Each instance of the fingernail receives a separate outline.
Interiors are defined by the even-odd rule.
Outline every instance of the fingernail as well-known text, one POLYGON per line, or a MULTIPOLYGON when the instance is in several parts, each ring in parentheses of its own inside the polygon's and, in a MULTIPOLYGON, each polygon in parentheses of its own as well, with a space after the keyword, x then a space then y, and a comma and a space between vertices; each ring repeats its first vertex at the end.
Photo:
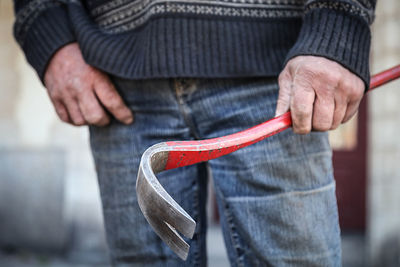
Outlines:
POLYGON ((131 117, 130 117, 124 121, 125 124, 129 124, 133 123, 134 119, 132 115, 131 117))

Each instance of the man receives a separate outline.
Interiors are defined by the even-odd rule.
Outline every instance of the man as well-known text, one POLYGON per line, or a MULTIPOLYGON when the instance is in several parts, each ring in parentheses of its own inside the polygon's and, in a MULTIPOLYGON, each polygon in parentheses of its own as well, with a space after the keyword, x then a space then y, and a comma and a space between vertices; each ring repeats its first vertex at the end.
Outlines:
POLYGON ((368 57, 370 44, 370 30, 375 4, 374 0, 259 0, 186 1, 70 0, 21 0, 15 2, 16 16, 14 33, 28 60, 44 83, 60 119, 74 125, 90 125, 91 143, 99 180, 107 237, 113 265, 146 266, 206 266, 205 243, 206 219, 205 207, 208 167, 213 175, 222 227, 230 261, 233 266, 339 266, 341 262, 340 234, 331 161, 331 152, 325 131, 334 129, 354 115, 369 83, 368 57), (138 207, 135 192, 135 181, 141 153, 150 145, 167 140, 202 139, 221 136, 250 127, 291 109, 293 128, 254 145, 210 162, 169 171, 159 176, 160 181, 173 198, 198 222, 187 261, 183 262, 166 247, 146 223, 138 207))

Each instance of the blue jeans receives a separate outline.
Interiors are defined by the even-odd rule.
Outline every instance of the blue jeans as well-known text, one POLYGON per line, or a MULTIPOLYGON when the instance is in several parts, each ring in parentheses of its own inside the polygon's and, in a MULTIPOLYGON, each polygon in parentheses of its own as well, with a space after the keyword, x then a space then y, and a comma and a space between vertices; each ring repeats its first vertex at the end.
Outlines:
POLYGON ((145 220, 138 206, 135 191, 135 184, 141 154, 150 146, 156 143, 171 140, 205 139, 222 136, 248 128, 273 117, 275 110, 278 88, 275 78, 220 79, 166 79, 133 81, 113 77, 115 85, 135 115, 135 122, 127 127, 114 120, 108 128, 90 127, 91 144, 99 180, 107 237, 113 265, 130 266, 205 266, 207 262, 205 243, 206 229, 206 201, 208 168, 212 174, 226 247, 231 266, 341 266, 340 234, 330 148, 326 133, 313 133, 306 135, 297 135, 288 130, 248 147, 209 162, 167 171, 158 175, 160 182, 177 202, 197 221, 197 227, 193 239, 188 241, 191 247, 189 256, 186 262, 181 261, 156 235, 145 220))

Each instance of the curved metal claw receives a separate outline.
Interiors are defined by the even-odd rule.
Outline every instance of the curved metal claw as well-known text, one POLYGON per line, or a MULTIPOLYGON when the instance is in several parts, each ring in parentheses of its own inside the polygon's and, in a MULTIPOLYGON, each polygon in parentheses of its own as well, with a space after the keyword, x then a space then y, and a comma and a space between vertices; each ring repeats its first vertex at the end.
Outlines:
POLYGON ((166 162, 168 158, 168 154, 171 148, 164 143, 159 143, 147 149, 142 156, 136 184, 136 188, 139 205, 146 219, 160 238, 183 260, 187 258, 189 250, 189 245, 183 239, 178 232, 182 233, 186 238, 192 238, 196 227, 196 223, 174 199, 170 196, 158 181, 155 175, 165 169, 166 162))

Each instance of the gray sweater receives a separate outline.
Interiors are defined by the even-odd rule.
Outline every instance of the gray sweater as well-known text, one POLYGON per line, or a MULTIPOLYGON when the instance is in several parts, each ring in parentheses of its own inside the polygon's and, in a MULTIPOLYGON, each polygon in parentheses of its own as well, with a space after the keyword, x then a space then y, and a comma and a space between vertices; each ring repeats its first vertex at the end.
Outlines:
POLYGON ((370 31, 369 26, 372 22, 376 0, 180 0, 15 0, 16 21, 14 27, 14 36, 24 51, 28 61, 37 71, 41 79, 53 54, 62 46, 75 41, 79 44, 86 62, 104 71, 124 78, 138 79, 174 77, 232 77, 277 76, 289 59, 298 55, 315 55, 327 57, 341 64, 363 79, 367 86, 369 82, 369 67, 370 31))

